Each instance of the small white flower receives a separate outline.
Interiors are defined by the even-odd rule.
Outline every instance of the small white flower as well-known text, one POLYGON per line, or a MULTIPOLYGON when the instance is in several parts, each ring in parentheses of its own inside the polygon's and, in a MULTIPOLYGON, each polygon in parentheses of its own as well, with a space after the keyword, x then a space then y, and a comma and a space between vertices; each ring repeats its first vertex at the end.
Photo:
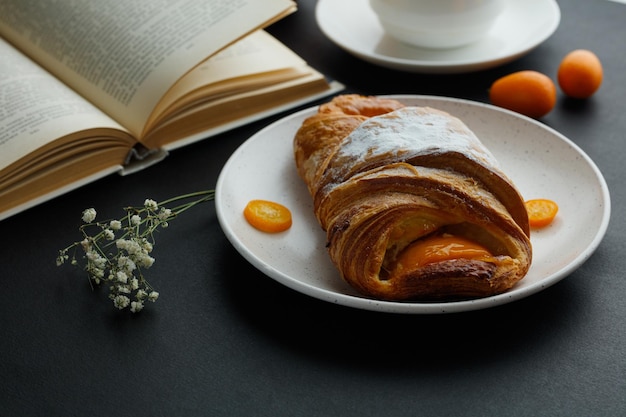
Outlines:
POLYGON ((171 209, 162 207, 160 213, 159 211, 158 218, 161 220, 165 220, 171 216, 171 209))
POLYGON ((56 260, 56 265, 59 266, 65 263, 69 258, 65 250, 59 252, 59 255, 56 260))
POLYGON ((138 290, 139 286, 139 282, 137 278, 133 278, 130 283, 131 289, 134 290, 138 290))
POLYGON ((116 242, 116 246, 118 249, 127 251, 129 255, 134 255, 138 253, 141 253, 141 248, 139 244, 134 240, 118 239, 116 242))
POLYGON ((118 295, 114 297, 113 302, 116 308, 121 309, 125 308, 126 307, 130 304, 130 299, 127 297, 123 295, 118 295))
POLYGON ((155 258, 152 257, 146 254, 141 254, 137 257, 136 261, 139 265, 146 268, 150 268, 153 264, 155 262, 155 258))
POLYGON ((123 271, 119 271, 116 273, 116 277, 117 281, 125 284, 128 282, 128 278, 127 274, 123 271))
POLYGON ((142 302, 140 301, 133 301, 129 304, 131 305, 130 311, 134 313, 138 312, 142 310, 144 306, 142 302))
POLYGON ((135 215, 132 216, 130 220, 131 220, 132 225, 137 225, 141 223, 141 218, 140 216, 135 214, 135 215))
POLYGON ((144 202, 144 207, 150 211, 155 211, 158 209, 158 205, 157 202, 151 199, 146 199, 144 202))
POLYGON ((138 290, 136 294, 136 298, 139 300, 142 300, 148 297, 148 295, 145 290, 141 289, 139 290, 138 290))
POLYGON ((112 230, 116 231, 121 229, 122 225, 121 221, 117 220, 112 220, 109 225, 109 226, 112 230))
POLYGON ((84 210, 82 214, 82 218, 83 222, 88 223, 90 223, 94 221, 96 217, 96 210, 93 208, 89 208, 85 210, 84 210))
POLYGON ((94 269, 90 269, 89 272, 92 276, 92 278, 97 279, 99 282, 99 278, 103 278, 105 274, 105 273, 104 269, 98 268, 92 268, 94 269))
POLYGON ((128 247, 126 248, 127 252, 131 255, 135 255, 143 253, 142 249, 139 243, 136 240, 132 240, 128 242, 128 247))
POLYGON ((148 295, 148 300, 152 302, 154 302, 158 299, 159 295, 159 293, 155 291, 151 291, 148 295))
POLYGON ((128 272, 132 272, 136 269, 136 265, 134 261, 128 257, 123 255, 120 255, 118 259, 118 267, 128 272))
POLYGON ((124 294, 129 294, 131 293, 131 289, 128 286, 124 285, 119 285, 116 287, 116 291, 119 293, 124 294))
POLYGON ((103 232, 105 239, 110 241, 114 239, 115 237, 114 233, 112 229, 105 229, 103 232))
POLYGON ((97 267, 96 268, 104 270, 106 268, 107 262, 106 258, 102 257, 97 258, 99 259, 93 264, 97 267))
POLYGON ((152 243, 145 239, 144 239, 142 243, 142 247, 145 252, 147 253, 151 253, 153 249, 153 247, 152 243))
POLYGON ((86 252, 86 256, 89 262, 89 265, 95 268, 102 269, 104 269, 106 265, 106 259, 99 254, 98 252, 92 250, 88 250, 90 251, 86 252))
POLYGON ((129 241, 125 239, 118 239, 115 243, 117 248, 121 250, 125 250, 127 247, 129 243, 129 241))

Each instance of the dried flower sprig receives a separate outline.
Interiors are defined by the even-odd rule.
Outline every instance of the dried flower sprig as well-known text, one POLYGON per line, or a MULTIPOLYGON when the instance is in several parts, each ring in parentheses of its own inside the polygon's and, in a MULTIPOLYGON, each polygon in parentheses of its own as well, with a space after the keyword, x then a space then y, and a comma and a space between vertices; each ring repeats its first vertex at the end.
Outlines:
POLYGON ((151 199, 146 199, 143 206, 123 208, 127 214, 120 219, 95 222, 97 211, 93 208, 85 209, 82 214, 83 224, 78 228, 84 238, 59 251, 56 261, 58 267, 68 262, 72 265, 81 266, 87 271, 90 286, 105 284, 109 285, 109 297, 117 309, 129 307, 132 312, 138 312, 143 309, 146 301, 155 302, 160 295, 145 278, 143 270, 150 268, 155 260, 151 255, 155 241, 154 233, 157 229, 168 227, 169 222, 185 211, 196 205, 214 199, 214 191, 210 190, 181 195, 158 203, 151 199), (166 207, 168 204, 184 202, 171 208, 166 207), (77 257, 78 248, 82 249, 82 256, 77 257))

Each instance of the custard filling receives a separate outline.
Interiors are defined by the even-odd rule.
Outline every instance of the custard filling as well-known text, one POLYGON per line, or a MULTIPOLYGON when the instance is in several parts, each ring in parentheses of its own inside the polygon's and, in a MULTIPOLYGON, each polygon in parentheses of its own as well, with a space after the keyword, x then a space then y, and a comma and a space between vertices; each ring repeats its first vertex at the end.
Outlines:
POLYGON ((469 259, 495 262, 496 252, 502 254, 502 250, 489 234, 468 223, 449 223, 451 219, 427 216, 423 217, 413 218, 398 225, 391 231, 380 278, 384 279, 389 273, 400 274, 413 270, 425 265, 456 259, 469 259))
POLYGON ((466 238, 449 234, 444 234, 440 235, 434 235, 416 241, 407 246, 398 256, 395 263, 395 269, 399 272, 406 269, 410 270, 428 264, 461 258, 468 259, 476 259, 488 261, 493 259, 493 255, 483 246, 466 238))

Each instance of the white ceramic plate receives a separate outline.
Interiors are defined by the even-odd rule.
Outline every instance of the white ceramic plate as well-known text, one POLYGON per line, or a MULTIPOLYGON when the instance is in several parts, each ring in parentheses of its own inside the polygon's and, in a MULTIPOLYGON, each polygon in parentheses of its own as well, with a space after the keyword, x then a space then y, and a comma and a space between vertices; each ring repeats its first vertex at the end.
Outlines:
POLYGON ((538 292, 564 278, 589 258, 601 241, 606 231, 610 215, 610 196, 605 180, 592 160, 570 140, 539 122, 490 105, 455 99, 425 96, 391 96, 411 105, 426 105, 444 110, 462 119, 494 154, 505 171, 516 184, 526 199, 543 197, 555 200, 561 206, 557 218, 549 227, 532 233, 531 238, 534 251, 533 263, 526 277, 507 293, 475 300, 438 303, 408 302, 389 302, 370 299, 359 294, 343 281, 332 264, 325 249, 325 236, 313 215, 312 200, 303 182, 298 177, 293 159, 292 140, 303 119, 317 111, 316 107, 298 112, 270 125, 253 136, 234 153, 223 168, 216 186, 216 208, 219 221, 229 241, 248 261, 266 275, 293 289, 325 301, 363 309, 399 313, 425 314, 467 311, 486 308, 514 301, 538 292), (242 216, 243 209, 250 199, 266 199, 282 203, 292 210, 293 227, 281 234, 266 234, 253 229, 242 216))
POLYGON ((504 64, 522 56, 546 40, 558 27, 560 20, 560 10, 555 0, 510 0, 505 10, 484 39, 465 47, 441 50, 412 47, 398 42, 386 35, 376 16, 369 6, 368 0, 319 0, 316 7, 316 18, 321 31, 335 44, 357 57, 374 64, 403 71, 431 73, 454 73, 476 71, 504 64))

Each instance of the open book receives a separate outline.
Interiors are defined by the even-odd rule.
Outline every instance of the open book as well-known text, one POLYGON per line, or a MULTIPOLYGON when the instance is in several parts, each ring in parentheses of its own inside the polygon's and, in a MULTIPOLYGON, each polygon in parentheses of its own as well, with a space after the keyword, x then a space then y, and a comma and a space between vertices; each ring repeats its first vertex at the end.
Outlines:
POLYGON ((170 150, 336 91, 324 77, 262 28, 296 10, 292 0, 73 0, 2 0, 0 8, 0 220, 8 216, 113 172, 132 171, 159 160, 170 150))

